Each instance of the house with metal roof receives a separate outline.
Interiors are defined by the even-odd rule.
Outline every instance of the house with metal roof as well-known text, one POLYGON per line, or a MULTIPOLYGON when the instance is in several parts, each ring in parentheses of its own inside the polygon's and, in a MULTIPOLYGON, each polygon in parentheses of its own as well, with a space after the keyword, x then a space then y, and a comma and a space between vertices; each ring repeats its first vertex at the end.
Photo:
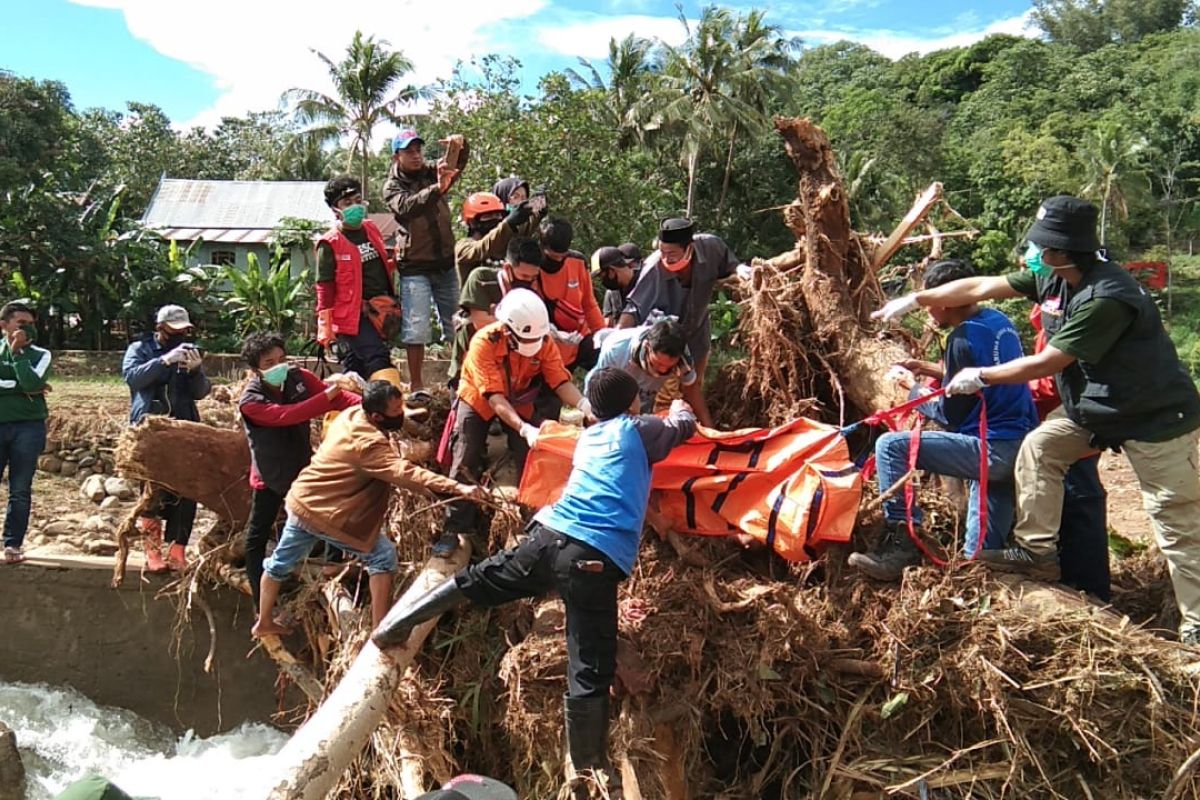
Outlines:
MULTIPOLYGON (((163 176, 142 219, 142 224, 184 247, 199 241, 191 256, 195 264, 233 264, 245 268, 249 252, 255 253, 261 266, 268 263, 273 231, 286 216, 333 224, 333 215, 324 200, 324 181, 251 181, 172 179, 163 176)), ((391 214, 373 214, 369 216, 379 227, 390 245, 398 227, 391 214)), ((311 258, 311 253, 292 252, 293 270, 298 273, 311 258)))

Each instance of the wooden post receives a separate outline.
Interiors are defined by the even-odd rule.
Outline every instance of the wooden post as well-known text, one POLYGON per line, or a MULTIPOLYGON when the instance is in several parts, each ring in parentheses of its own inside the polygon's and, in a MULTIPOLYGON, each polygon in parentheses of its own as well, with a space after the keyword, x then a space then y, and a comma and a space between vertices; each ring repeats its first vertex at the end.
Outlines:
MULTIPOLYGON (((416 627, 403 647, 382 652, 368 639, 359 655, 335 689, 289 741, 274 762, 277 777, 272 779, 269 800, 324 800, 347 768, 362 751, 386 714, 389 703, 404 674, 437 622, 435 618, 416 627)), ((398 602, 407 603, 431 590, 468 563, 471 548, 465 539, 460 539, 460 546, 450 558, 432 558, 398 602)))

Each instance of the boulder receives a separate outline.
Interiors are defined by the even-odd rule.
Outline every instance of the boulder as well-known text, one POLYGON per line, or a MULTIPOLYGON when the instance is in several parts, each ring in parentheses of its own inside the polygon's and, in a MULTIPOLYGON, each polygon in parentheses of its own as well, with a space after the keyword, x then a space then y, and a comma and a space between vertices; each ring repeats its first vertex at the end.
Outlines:
POLYGON ((119 497, 111 495, 104 498, 100 503, 100 509, 103 511, 109 511, 119 513, 122 507, 122 501, 119 497))
POLYGON ((46 524, 41 530, 41 534, 45 537, 59 537, 69 535, 73 533, 76 527, 76 523, 70 520, 56 520, 46 524))
POLYGON ((134 499, 136 495, 136 491, 130 482, 123 478, 115 477, 109 477, 104 480, 104 488, 107 495, 116 497, 122 500, 130 500, 134 499))
POLYGON ((83 480, 80 489, 81 494, 86 497, 94 503, 100 503, 107 495, 105 478, 99 475, 91 475, 83 480))
POLYGON ((78 465, 76 462, 67 460, 63 463, 60 470, 60 474, 67 476, 74 476, 78 471, 78 465))
POLYGON ((81 468, 77 470, 75 477, 81 482, 91 477, 95 474, 93 469, 89 468, 81 468))
POLYGON ((101 556, 110 556, 115 554, 118 549, 117 543, 113 540, 100 538, 91 538, 84 542, 81 549, 86 553, 90 555, 101 556))
POLYGON ((114 525, 109 517, 99 514, 95 514, 87 518, 82 526, 84 530, 91 533, 113 533, 114 529, 114 525))
POLYGON ((85 455, 80 459, 79 464, 81 468, 88 468, 93 467, 97 464, 98 458, 93 455, 85 455))
POLYGON ((63 461, 53 454, 46 454, 39 457, 38 469, 44 472, 51 473, 58 473, 61 468, 63 461))
POLYGON ((0 800, 24 800, 26 775, 17 745, 15 734, 9 727, 0 721, 0 800))

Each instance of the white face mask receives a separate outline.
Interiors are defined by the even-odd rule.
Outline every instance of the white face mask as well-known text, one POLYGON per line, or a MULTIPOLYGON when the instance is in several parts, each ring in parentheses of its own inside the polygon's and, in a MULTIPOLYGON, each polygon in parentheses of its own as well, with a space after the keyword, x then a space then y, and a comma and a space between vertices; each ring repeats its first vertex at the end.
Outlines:
POLYGON ((543 342, 540 339, 534 342, 523 342, 517 339, 517 350, 519 354, 525 357, 531 358, 537 355, 541 350, 543 342))

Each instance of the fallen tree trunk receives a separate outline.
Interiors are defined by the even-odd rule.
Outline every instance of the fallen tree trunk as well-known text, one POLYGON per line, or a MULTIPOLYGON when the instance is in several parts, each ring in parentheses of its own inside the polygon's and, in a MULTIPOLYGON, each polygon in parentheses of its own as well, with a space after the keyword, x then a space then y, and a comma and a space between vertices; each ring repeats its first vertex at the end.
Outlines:
MULTIPOLYGON (((335 689, 289 741, 274 762, 278 777, 271 781, 270 800, 324 800, 346 769, 360 754, 383 719, 403 674, 437 623, 435 618, 416 627, 403 647, 382 652, 369 640, 335 689)), ((432 558, 398 602, 407 602, 426 593, 468 563, 470 546, 464 541, 452 558, 432 558)))

